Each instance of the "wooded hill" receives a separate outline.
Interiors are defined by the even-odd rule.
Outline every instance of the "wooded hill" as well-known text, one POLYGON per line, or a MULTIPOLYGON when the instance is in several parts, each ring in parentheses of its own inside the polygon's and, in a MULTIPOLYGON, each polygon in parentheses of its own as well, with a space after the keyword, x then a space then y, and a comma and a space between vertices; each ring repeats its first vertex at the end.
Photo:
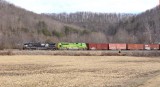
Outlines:
POLYGON ((68 14, 62 13, 64 14, 37 14, 26 10, 22 8, 18 7, 3 0, 0 0, 0 47, 1 49, 6 48, 16 48, 20 46, 22 44, 26 42, 66 42, 64 41, 71 42, 93 42, 100 43, 107 42, 105 43, 115 42, 119 43, 123 42, 126 43, 130 42, 135 43, 156 43, 160 42, 160 8, 158 7, 155 8, 138 15, 128 14, 115 14, 101 13, 81 12, 68 14))
POLYGON ((68 14, 64 13, 58 14, 52 13, 54 14, 47 14, 51 16, 52 16, 53 19, 64 23, 73 24, 79 26, 83 28, 86 28, 90 30, 98 32, 102 32, 105 35, 106 39, 107 40, 102 40, 107 42, 122 43, 159 43, 160 41, 160 8, 159 6, 152 9, 148 10, 147 11, 137 15, 129 14, 117 14, 99 13, 81 12, 68 14))
MULTIPOLYGON (((52 42, 67 41, 71 41, 72 37, 76 37, 72 34, 76 33, 76 35, 85 35, 88 31, 80 27, 73 25, 62 23, 54 20, 49 17, 39 14, 34 13, 26 10, 22 8, 18 7, 3 0, 0 0, 0 47, 1 49, 6 48, 16 48, 20 45, 27 42, 52 42)), ((78 36, 77 37, 78 39, 78 36)))
MULTIPOLYGON (((127 35, 123 37, 129 37, 127 38, 119 38, 119 40, 123 42, 123 41, 135 43, 160 43, 160 6, 158 6, 150 10, 147 10, 147 11, 136 16, 131 17, 130 19, 122 22, 118 22, 120 23, 115 27, 115 31, 114 35, 122 34, 123 35, 127 35), (126 34, 122 33, 122 31, 126 32, 126 34), (121 33, 119 32, 120 30, 121 32, 121 33)), ((120 37, 122 36, 117 36, 120 37)))

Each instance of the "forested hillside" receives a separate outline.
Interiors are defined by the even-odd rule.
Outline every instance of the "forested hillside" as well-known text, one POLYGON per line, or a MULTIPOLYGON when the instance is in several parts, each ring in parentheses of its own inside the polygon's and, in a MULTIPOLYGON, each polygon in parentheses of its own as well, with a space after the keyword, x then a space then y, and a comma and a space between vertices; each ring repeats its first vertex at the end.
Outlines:
POLYGON ((160 6, 158 6, 150 10, 148 10, 145 12, 133 17, 126 21, 121 22, 116 26, 115 27, 116 30, 115 31, 114 36, 116 36, 115 39, 118 37, 124 36, 122 37, 129 37, 125 39, 126 38, 119 38, 119 41, 123 42, 124 41, 130 42, 133 43, 160 43, 160 6), (122 32, 123 31, 125 32, 122 32))
POLYGON ((52 16, 53 19, 64 23, 72 24, 97 32, 101 32, 105 35, 106 39, 105 41, 109 42, 120 43, 159 43, 160 41, 160 10, 159 6, 157 7, 152 9, 145 12, 141 14, 136 15, 130 14, 115 14, 99 13, 81 12, 68 14, 64 13, 58 14, 48 14, 48 15, 52 16))
MULTIPOLYGON (((116 42, 119 43, 118 41, 114 41, 119 39, 117 37, 115 40, 114 35, 116 29, 115 26, 117 26, 120 22, 128 20, 135 15, 131 14, 122 14, 106 13, 99 13, 83 12, 78 12, 76 13, 72 13, 68 14, 66 13, 54 14, 56 13, 50 14, 43 14, 50 17, 52 17, 52 19, 56 20, 63 23, 72 24, 80 27, 85 29, 87 34, 78 38, 79 40, 80 38, 82 39, 77 41, 80 41, 87 42, 104 43, 116 42)), ((74 39, 73 41, 75 41, 74 39)))
POLYGON ((113 24, 113 26, 123 20, 127 20, 131 17, 135 15, 129 14, 119 14, 109 13, 111 14, 107 13, 99 13, 83 12, 76 12, 78 13, 73 13, 69 14, 65 13, 55 14, 56 13, 50 14, 47 15, 51 15, 53 19, 64 23, 73 24, 84 28, 89 29, 93 31, 103 31, 108 30, 113 24))
POLYGON ((82 28, 78 27, 74 25, 64 24, 66 23, 61 23, 43 15, 32 13, 34 12, 26 11, 26 10, 19 7, 14 6, 14 5, 7 2, 3 0, 0 0, 0 47, 1 49, 6 48, 16 48, 20 45, 27 42, 50 42, 69 41, 73 41, 70 39, 77 39, 78 36, 79 35, 83 36, 84 35, 88 33, 86 32, 90 32, 82 28), (77 37, 75 37, 75 33, 76 35, 77 37))
POLYGON ((105 43, 103 42, 109 43, 113 42, 120 43, 159 43, 160 41, 160 8, 158 7, 155 8, 147 11, 141 14, 136 15, 130 14, 114 14, 102 13, 80 12, 68 14, 63 13, 61 14, 37 14, 26 10, 22 8, 18 7, 3 0, 0 0, 0 49, 7 48, 16 48, 20 46, 22 44, 26 42, 81 42, 88 42, 105 43))

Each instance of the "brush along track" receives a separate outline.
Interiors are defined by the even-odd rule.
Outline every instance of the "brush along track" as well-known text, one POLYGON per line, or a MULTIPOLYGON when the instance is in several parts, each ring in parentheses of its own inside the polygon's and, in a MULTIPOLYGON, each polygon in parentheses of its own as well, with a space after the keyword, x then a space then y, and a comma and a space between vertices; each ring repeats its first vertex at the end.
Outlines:
POLYGON ((134 51, 128 50, 124 50, 120 51, 116 50, 106 50, 108 51, 102 50, 103 51, 97 50, 90 51, 82 50, 58 50, 54 51, 46 50, 7 50, 3 51, 0 51, 0 55, 48 55, 63 56, 160 56, 160 50, 149 50, 151 51, 143 50, 138 50, 134 51))

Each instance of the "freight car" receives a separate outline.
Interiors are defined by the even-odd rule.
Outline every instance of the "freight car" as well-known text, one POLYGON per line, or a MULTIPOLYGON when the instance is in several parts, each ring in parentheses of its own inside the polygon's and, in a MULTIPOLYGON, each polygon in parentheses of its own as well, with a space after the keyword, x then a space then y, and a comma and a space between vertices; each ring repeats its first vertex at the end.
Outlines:
POLYGON ((145 50, 159 50, 160 49, 160 45, 158 44, 145 44, 144 48, 145 46, 145 50))
POLYGON ((62 50, 86 50, 87 48, 87 47, 86 43, 69 43, 61 42, 63 43, 58 43, 57 45, 57 49, 62 50))
POLYGON ((127 44, 127 50, 144 50, 144 44, 127 44))
POLYGON ((109 43, 109 50, 126 50, 127 48, 127 44, 121 44, 123 43, 115 44, 111 43, 110 45, 109 43))
POLYGON ((87 46, 88 50, 108 50, 109 48, 109 44, 101 43, 87 43, 87 46))

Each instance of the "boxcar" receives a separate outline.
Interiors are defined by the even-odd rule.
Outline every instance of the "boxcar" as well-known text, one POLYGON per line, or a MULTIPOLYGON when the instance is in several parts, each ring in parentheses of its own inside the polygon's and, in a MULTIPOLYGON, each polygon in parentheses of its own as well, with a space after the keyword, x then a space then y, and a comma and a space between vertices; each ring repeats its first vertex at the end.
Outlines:
POLYGON ((65 50, 63 49, 70 50, 77 50, 75 49, 79 50, 83 50, 88 48, 87 47, 86 43, 71 43, 61 42, 63 43, 59 43, 58 42, 57 47, 59 50, 65 50))
POLYGON ((88 50, 108 50, 109 48, 109 44, 101 43, 87 43, 88 50))
POLYGON ((145 50, 159 50, 159 44, 145 44, 145 50))
POLYGON ((127 44, 114 44, 110 43, 109 46, 109 50, 126 50, 127 48, 127 44))
POLYGON ((144 44, 128 44, 127 47, 128 50, 144 50, 144 44))

